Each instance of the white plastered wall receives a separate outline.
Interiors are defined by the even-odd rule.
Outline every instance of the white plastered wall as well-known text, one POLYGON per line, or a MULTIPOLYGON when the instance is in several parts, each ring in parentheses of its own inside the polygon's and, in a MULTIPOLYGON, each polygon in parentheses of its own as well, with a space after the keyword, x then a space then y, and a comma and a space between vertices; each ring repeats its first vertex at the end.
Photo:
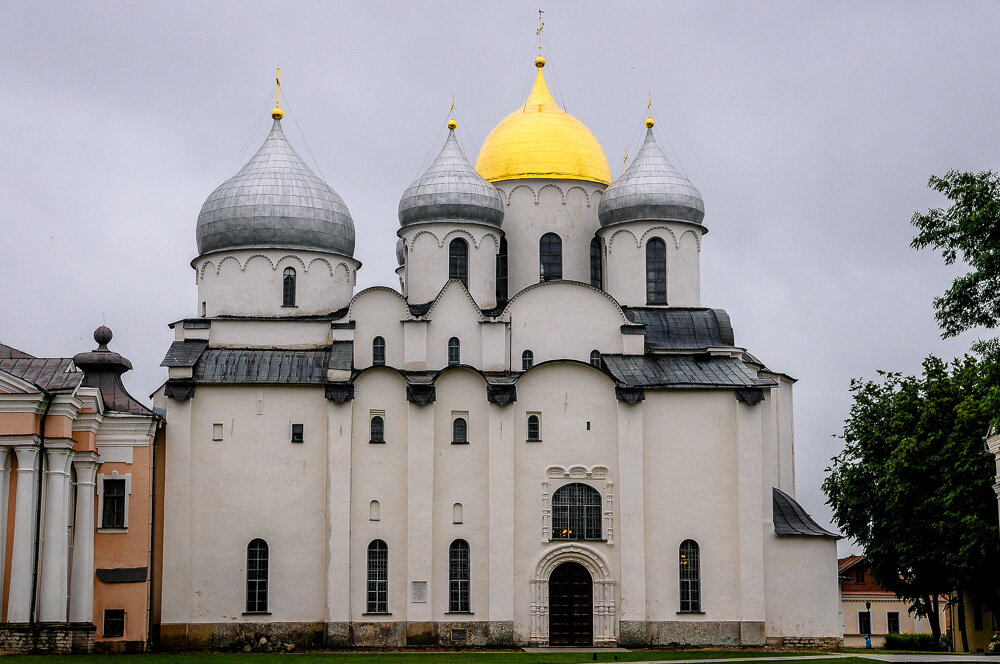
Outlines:
POLYGON ((831 537, 791 536, 776 536, 772 530, 765 533, 765 561, 766 635, 770 637, 842 637, 843 631, 837 570, 836 540, 831 537))
POLYGON ((654 222, 633 222, 617 224, 601 229, 599 234, 602 239, 605 259, 604 266, 604 288, 621 303, 630 306, 643 306, 647 305, 646 292, 646 246, 649 240, 655 237, 663 240, 666 248, 667 280, 667 305, 672 306, 695 307, 700 306, 700 248, 702 228, 688 224, 658 221, 654 222))
POLYGON ((496 306, 496 258, 499 248, 501 232, 498 228, 469 223, 443 222, 434 222, 406 226, 398 232, 405 245, 406 257, 404 277, 407 296, 411 303, 424 303, 433 300, 449 279, 449 254, 451 241, 457 238, 467 242, 469 263, 468 289, 480 307, 487 309, 496 306))

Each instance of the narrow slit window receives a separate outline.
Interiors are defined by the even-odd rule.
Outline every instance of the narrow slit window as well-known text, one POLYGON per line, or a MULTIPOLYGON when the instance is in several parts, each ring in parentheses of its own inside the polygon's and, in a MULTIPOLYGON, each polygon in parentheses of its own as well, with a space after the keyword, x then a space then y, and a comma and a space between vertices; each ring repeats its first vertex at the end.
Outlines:
POLYGON ((541 440, 540 435, 540 419, 538 415, 529 415, 527 419, 527 441, 536 442, 541 440))
POLYGON ((601 242, 599 238, 596 237, 591 240, 590 247, 590 281, 591 285, 597 288, 602 288, 603 278, 601 242))
POLYGON ((679 551, 680 610, 682 612, 701 612, 700 581, 700 552, 699 545, 694 541, 689 539, 682 542, 679 551))
POLYGON ((455 613, 468 613, 470 609, 470 546, 464 539, 458 539, 452 542, 449 551, 449 611, 455 613))
POLYGON ((384 338, 380 336, 376 336, 373 340, 372 347, 373 365, 378 366, 384 366, 386 362, 385 349, 385 342, 384 338))
POLYGON ((378 500, 372 500, 370 503, 370 510, 369 521, 380 521, 380 504, 378 500))
POLYGON ((126 496, 126 479, 103 479, 103 503, 102 528, 125 528, 126 496))
POLYGON ((666 247, 664 241, 659 238, 652 238, 646 244, 646 266, 647 304, 667 304, 666 281, 666 247))
POLYGON ((468 245, 463 239, 455 238, 449 243, 449 278, 460 280, 468 289, 468 245))
POLYGON ((453 506, 453 524, 462 524, 464 521, 464 511, 462 503, 455 503, 453 506))
POLYGON ((384 420, 382 416, 376 415, 371 418, 370 425, 370 443, 385 443, 384 432, 384 420))
POLYGON ((590 356, 590 364, 595 367, 600 368, 601 366, 601 353, 596 349, 591 351, 590 356))
POLYGON ((459 417, 454 419, 453 424, 453 439, 452 444, 468 444, 467 429, 468 427, 466 418, 459 417))
POLYGON ((506 238, 501 238, 498 252, 496 260, 496 298, 498 304, 506 302, 508 298, 508 255, 507 242, 506 238))
POLYGON ((388 613, 387 599, 388 581, 387 577, 388 561, 387 544, 381 540, 374 540, 368 545, 367 556, 367 594, 366 613, 388 613))
POLYGON ((539 246, 540 282, 549 281, 562 279, 562 250, 561 239, 556 233, 546 233, 540 238, 539 246))
POLYGON ((456 337, 451 337, 448 342, 448 365, 458 365, 461 361, 460 340, 456 337))
POLYGON ((246 613, 267 613, 268 589, 268 545, 264 540, 257 538, 249 543, 247 549, 247 572, 246 613))
POLYGON ((294 307, 296 303, 296 272, 294 268, 288 266, 283 273, 282 289, 283 297, 283 306, 288 307, 294 307))
POLYGON ((532 368, 533 364, 533 352, 530 350, 525 350, 522 354, 522 371, 526 371, 532 368))

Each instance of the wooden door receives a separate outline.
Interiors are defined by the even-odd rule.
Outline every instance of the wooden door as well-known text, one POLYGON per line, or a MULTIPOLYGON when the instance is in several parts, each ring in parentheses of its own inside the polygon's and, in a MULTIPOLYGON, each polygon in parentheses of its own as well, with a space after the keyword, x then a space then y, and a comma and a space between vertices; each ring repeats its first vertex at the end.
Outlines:
POLYGON ((553 570, 549 580, 549 645, 555 645, 591 646, 593 639, 593 609, 592 604, 593 592, 591 575, 580 563, 568 562, 560 565, 553 570))

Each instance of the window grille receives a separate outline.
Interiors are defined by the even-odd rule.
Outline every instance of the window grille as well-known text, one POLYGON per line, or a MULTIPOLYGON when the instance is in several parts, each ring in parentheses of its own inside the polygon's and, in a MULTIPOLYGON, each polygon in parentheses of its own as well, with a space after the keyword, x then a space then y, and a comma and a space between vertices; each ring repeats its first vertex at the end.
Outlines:
POLYGON ((370 426, 370 443, 385 443, 384 434, 384 419, 380 416, 375 416, 371 417, 370 426))
POLYGON ((590 247, 590 281, 591 285, 597 288, 602 288, 602 276, 603 278, 601 243, 599 239, 596 237, 591 240, 590 247))
POLYGON ((498 252, 496 260, 496 298, 498 304, 508 301, 508 255, 507 242, 506 238, 501 238, 498 252))
POLYGON ((247 549, 247 586, 246 613, 267 613, 268 586, 268 545, 264 540, 257 538, 249 543, 247 549))
POLYGON ((540 441, 540 418, 536 415, 530 415, 527 419, 527 441, 540 441))
POLYGON ((468 245, 463 239, 455 238, 449 243, 449 278, 458 279, 468 288, 468 245))
POLYGON ((562 279, 562 262, 561 239, 557 234, 551 233, 546 233, 541 237, 539 246, 540 258, 540 281, 549 281, 562 279))
POLYGON ((292 424, 291 433, 291 443, 300 443, 304 442, 304 424, 292 424))
POLYGON ((126 479, 103 479, 103 503, 102 528, 125 528, 126 497, 126 479))
POLYGON ((595 367, 600 368, 601 364, 601 353, 596 349, 591 351, 590 356, 590 364, 595 367))
POLYGON ((530 350, 525 350, 522 354, 522 371, 526 371, 533 367, 533 352, 530 350))
POLYGON ((125 611, 122 609, 107 609, 104 611, 103 624, 103 638, 120 638, 124 636, 125 618, 125 611))
POLYGON ((601 539, 602 503, 600 493, 591 486, 579 483, 574 483, 561 486, 552 496, 552 539, 571 539, 596 540, 601 539))
POLYGON ((374 540, 368 545, 367 558, 367 613, 387 613, 387 592, 388 588, 387 579, 388 556, 386 543, 381 540, 374 540))
POLYGON ((376 336, 373 340, 372 345, 373 365, 382 366, 386 364, 385 353, 385 342, 384 338, 380 336, 376 336))
POLYGON ((288 267, 283 271, 283 306, 290 307, 295 306, 296 294, 296 272, 294 268, 288 267))
POLYGON ((646 244, 646 260, 647 304, 667 304, 666 285, 666 246, 661 238, 652 238, 646 244))
POLYGON ((700 594, 700 553, 698 544, 692 540, 684 540, 680 546, 679 555, 680 603, 680 612, 697 612, 701 611, 700 594))
POLYGON ((459 364, 461 360, 460 349, 460 340, 456 337, 451 337, 448 342, 448 365, 455 365, 459 364))
POLYGON ((453 444, 464 444, 468 443, 467 434, 467 421, 463 418, 459 417, 454 419, 453 424, 453 444))
POLYGON ((470 612, 470 546, 464 539, 458 539, 452 542, 449 551, 449 612, 470 612))

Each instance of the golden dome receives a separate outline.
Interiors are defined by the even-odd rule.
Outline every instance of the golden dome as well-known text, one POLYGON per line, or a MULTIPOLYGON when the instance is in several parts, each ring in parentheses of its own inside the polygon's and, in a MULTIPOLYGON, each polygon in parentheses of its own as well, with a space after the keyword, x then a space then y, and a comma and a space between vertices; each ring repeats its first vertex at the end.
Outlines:
POLYGON ((486 139, 477 158, 476 169, 487 181, 530 178, 553 178, 582 180, 611 184, 611 174, 608 162, 598 141, 584 124, 558 106, 547 89, 543 73, 544 59, 540 57, 534 62, 538 68, 534 88, 523 106, 506 117, 495 127, 486 139))

